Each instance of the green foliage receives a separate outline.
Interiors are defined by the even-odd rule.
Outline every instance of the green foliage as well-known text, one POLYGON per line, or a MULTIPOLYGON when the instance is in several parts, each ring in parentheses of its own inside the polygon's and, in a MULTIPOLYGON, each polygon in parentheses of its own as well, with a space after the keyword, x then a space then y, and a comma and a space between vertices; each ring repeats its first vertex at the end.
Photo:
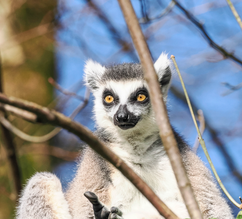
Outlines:
POLYGON ((237 216, 236 219, 242 219, 242 211, 240 211, 237 216))

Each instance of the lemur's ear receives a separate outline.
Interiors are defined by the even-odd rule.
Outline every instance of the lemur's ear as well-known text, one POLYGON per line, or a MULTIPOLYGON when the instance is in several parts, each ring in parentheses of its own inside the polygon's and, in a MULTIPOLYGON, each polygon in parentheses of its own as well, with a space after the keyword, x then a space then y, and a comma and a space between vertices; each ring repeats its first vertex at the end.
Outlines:
POLYGON ((168 59, 167 54, 164 53, 163 52, 155 63, 154 65, 161 87, 162 94, 166 97, 171 81, 172 73, 172 66, 171 61, 172 60, 168 59))
POLYGON ((99 88, 99 86, 101 82, 101 78, 104 73, 106 69, 105 67, 104 67, 100 64, 92 60, 87 60, 84 69, 85 75, 85 79, 84 79, 87 86, 93 91, 99 88))

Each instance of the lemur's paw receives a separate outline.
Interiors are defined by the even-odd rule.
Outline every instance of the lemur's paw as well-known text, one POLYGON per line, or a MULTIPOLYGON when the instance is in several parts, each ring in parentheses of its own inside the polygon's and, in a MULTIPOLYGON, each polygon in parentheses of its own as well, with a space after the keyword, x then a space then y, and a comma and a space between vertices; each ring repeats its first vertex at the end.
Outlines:
POLYGON ((95 193, 87 191, 87 192, 84 193, 84 196, 92 203, 95 217, 95 219, 109 219, 110 211, 102 204, 100 202, 98 198, 95 193))
POLYGON ((100 202, 96 194, 88 191, 84 193, 84 196, 92 203, 95 217, 95 219, 123 219, 122 216, 122 212, 116 207, 112 207, 110 211, 101 203, 100 202))
POLYGON ((123 219, 122 216, 122 212, 116 207, 112 207, 109 215, 108 219, 123 219))

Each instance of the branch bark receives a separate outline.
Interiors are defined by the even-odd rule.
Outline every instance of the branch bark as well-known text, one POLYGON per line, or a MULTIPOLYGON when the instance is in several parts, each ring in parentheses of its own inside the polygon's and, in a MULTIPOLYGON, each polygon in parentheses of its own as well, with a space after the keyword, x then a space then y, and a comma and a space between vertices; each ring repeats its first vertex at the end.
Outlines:
MULTIPOLYGON (((200 108, 198 111, 197 109, 197 120, 198 120, 200 125, 199 128, 199 129, 201 133, 202 136, 205 129, 205 121, 204 117, 203 112, 200 108)), ((192 149, 194 153, 197 153, 197 151, 199 147, 199 136, 197 136, 194 144, 192 149)))
POLYGON ((203 25, 199 22, 195 16, 194 16, 181 5, 178 1, 174 0, 172 0, 176 5, 186 16, 189 20, 199 28, 203 35, 206 40, 208 41, 209 45, 223 55, 224 57, 229 58, 241 65, 242 65, 242 60, 241 60, 232 54, 234 53, 230 53, 220 46, 214 42, 207 32, 203 25))
POLYGON ((241 29, 242 29, 242 22, 240 17, 234 6, 230 0, 227 0, 227 2, 233 14, 241 29))
MULTIPOLYGON (((206 119, 206 116, 204 112, 204 116, 206 123, 206 130, 208 130, 212 138, 213 142, 217 145, 224 157, 227 162, 229 168, 232 173, 237 179, 240 185, 242 182, 242 176, 239 172, 233 160, 229 154, 226 148, 224 143, 221 138, 219 138, 218 132, 213 128, 208 119, 206 119)), ((185 95, 175 87, 173 86, 171 86, 170 90, 171 90, 173 94, 185 104, 186 107, 187 105, 185 95)), ((192 105, 195 112, 199 109, 197 105, 191 100, 192 105)))
POLYGON ((162 215, 169 219, 179 219, 159 198, 146 184, 128 165, 100 141, 97 137, 93 135, 91 131, 84 127, 80 124, 74 121, 60 113, 54 110, 50 110, 37 104, 16 98, 12 97, 8 98, 5 94, 0 93, 0 102, 6 104, 22 109, 26 110, 33 113, 37 115, 37 121, 45 124, 49 124, 61 127, 76 135, 82 140, 87 143, 90 147, 118 169, 119 169, 122 174, 133 183, 136 188, 147 198, 162 215))
POLYGON ((226 189, 223 184, 219 177, 215 168, 210 157, 206 147, 204 139, 203 139, 197 124, 195 117, 190 100, 186 90, 185 85, 183 80, 179 69, 174 56, 172 54, 171 58, 174 64, 180 79, 183 89, 191 115, 195 126, 198 134, 198 138, 201 145, 208 161, 212 170, 212 171, 215 176, 215 177, 221 188, 230 201, 236 206, 241 209, 242 209, 242 206, 235 201, 226 189))
POLYGON ((185 171, 177 144, 168 118, 166 108, 162 96, 156 73, 153 64, 145 39, 140 27, 136 16, 133 8, 131 4, 130 0, 119 0, 119 3, 122 10, 134 44, 139 55, 144 72, 144 75, 149 87, 152 106, 155 112, 156 120, 158 126, 160 131, 160 136, 169 158, 179 187, 190 216, 193 219, 202 219, 202 216, 199 207, 192 190, 191 185, 189 181, 185 171))
MULTIPOLYGON (((3 117, 0 117, 0 123, 7 129, 23 140, 35 143, 41 143, 45 142, 49 140, 58 134, 62 129, 58 127, 53 129, 52 131, 42 136, 32 136, 27 134, 20 130, 9 122, 8 120, 3 117)), ((12 106, 0 103, 0 110, 4 111, 5 112, 9 112, 30 122, 34 123, 38 122, 37 117, 36 115, 25 110, 22 110, 12 106)), ((83 109, 85 108, 88 103, 89 98, 90 96, 90 92, 88 88, 86 90, 85 98, 83 99, 83 103, 80 104, 73 112, 70 116, 71 119, 74 119, 77 114, 83 109)))

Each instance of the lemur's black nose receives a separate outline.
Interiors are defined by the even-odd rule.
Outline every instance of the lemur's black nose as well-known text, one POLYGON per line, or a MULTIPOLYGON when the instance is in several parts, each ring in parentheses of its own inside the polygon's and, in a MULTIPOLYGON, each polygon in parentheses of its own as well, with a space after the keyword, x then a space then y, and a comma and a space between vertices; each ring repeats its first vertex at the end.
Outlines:
POLYGON ((120 128, 124 130, 126 130, 132 128, 136 125, 140 118, 140 116, 136 116, 127 109, 127 105, 120 105, 117 111, 114 116, 114 124, 120 128))
POLYGON ((123 123, 128 122, 129 117, 127 107, 126 105, 120 105, 120 106, 116 114, 116 119, 119 123, 123 123))

